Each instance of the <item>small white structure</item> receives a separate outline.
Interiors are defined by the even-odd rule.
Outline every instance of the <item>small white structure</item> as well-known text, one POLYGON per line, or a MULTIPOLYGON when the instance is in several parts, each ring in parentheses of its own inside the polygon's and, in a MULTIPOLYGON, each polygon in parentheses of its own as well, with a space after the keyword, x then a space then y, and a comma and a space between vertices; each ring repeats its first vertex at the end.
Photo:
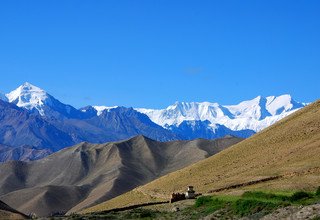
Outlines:
POLYGON ((186 199, 194 199, 195 197, 195 191, 193 190, 193 186, 188 186, 187 192, 185 194, 186 199))

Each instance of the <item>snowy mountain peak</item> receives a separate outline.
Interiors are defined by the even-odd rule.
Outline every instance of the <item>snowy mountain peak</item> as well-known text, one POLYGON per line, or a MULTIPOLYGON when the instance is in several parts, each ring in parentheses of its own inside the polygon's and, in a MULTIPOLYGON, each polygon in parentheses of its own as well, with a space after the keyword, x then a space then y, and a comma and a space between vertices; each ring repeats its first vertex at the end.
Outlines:
POLYGON ((26 82, 24 83, 15 90, 14 91, 18 90, 26 92, 28 91, 37 92, 44 92, 45 94, 45 91, 38 87, 28 82, 26 82))
POLYGON ((305 103, 299 103, 293 100, 290 95, 285 94, 280 96, 270 96, 266 97, 258 96, 253 99, 241 102, 236 105, 221 105, 217 103, 203 102, 177 102, 165 109, 156 110, 154 109, 135 109, 149 116, 150 119, 156 123, 164 127, 173 126, 179 126, 182 122, 195 120, 196 121, 203 121, 208 120, 212 125, 217 124, 225 125, 228 128, 234 130, 240 130, 249 129, 255 131, 259 131, 306 105, 305 103))
POLYGON ((118 106, 106 107, 108 106, 92 106, 97 112, 97 116, 101 115, 103 112, 103 111, 107 110, 108 111, 111 109, 118 108, 118 106))
POLYGON ((16 89, 6 95, 7 99, 8 98, 9 102, 16 104, 17 106, 25 108, 30 110, 34 109, 38 110, 41 115, 43 115, 44 114, 42 109, 40 108, 45 104, 49 104, 50 100, 49 95, 45 91, 40 88, 33 85, 27 82, 26 82, 20 86, 16 89))
POLYGON ((167 107, 167 110, 173 109, 186 110, 196 109, 200 107, 201 108, 219 107, 219 105, 218 103, 202 102, 180 102, 176 101, 174 104, 167 107))
POLYGON ((39 88, 35 86, 28 82, 26 82, 22 84, 21 87, 28 88, 34 88, 39 89, 39 88))
POLYGON ((87 117, 91 114, 86 114, 86 109, 78 110, 73 107, 73 106, 62 103, 49 94, 44 90, 27 82, 26 82, 20 86, 16 89, 6 95, 9 101, 10 102, 15 104, 20 107, 24 108, 34 113, 39 114, 42 116, 50 118, 64 118, 62 117, 71 118, 75 118, 79 119, 80 118, 87 117))
POLYGON ((269 112, 273 115, 277 115, 283 113, 281 112, 285 112, 299 108, 303 107, 307 104, 297 102, 288 94, 284 94, 286 95, 277 96, 279 97, 271 96, 267 97, 267 108, 269 112))
POLYGON ((25 98, 26 101, 31 101, 32 98, 41 98, 41 100, 45 100, 47 98, 48 94, 43 90, 27 82, 26 82, 20 86, 16 89, 6 95, 10 102, 12 102, 19 98, 25 98))

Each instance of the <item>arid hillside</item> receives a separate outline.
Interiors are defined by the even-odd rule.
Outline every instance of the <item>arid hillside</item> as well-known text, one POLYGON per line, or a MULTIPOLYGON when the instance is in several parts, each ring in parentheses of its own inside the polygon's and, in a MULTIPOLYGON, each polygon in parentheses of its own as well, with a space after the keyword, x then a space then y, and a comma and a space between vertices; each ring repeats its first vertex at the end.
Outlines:
POLYGON ((29 162, 11 161, 0 165, 0 199, 13 207, 26 213, 35 213, 39 216, 47 216, 53 213, 73 212, 103 202, 162 176, 204 159, 242 140, 241 138, 230 137, 214 140, 204 140, 160 142, 149 139, 143 136, 138 136, 125 141, 102 144, 96 144, 82 143, 70 148, 64 149, 41 160, 29 162))

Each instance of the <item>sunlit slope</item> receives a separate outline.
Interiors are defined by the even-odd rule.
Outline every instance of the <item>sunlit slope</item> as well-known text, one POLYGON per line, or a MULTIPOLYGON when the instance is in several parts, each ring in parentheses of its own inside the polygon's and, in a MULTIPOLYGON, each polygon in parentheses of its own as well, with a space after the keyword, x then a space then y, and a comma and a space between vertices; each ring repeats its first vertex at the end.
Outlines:
POLYGON ((145 195, 145 199, 149 196, 165 199, 169 197, 172 192, 185 190, 186 186, 194 185, 197 192, 206 193, 212 190, 228 186, 247 182, 273 176, 282 176, 279 179, 267 182, 249 186, 248 188, 256 188, 285 190, 310 189, 320 185, 320 100, 300 110, 250 138, 239 143, 209 158, 187 167, 183 169, 164 176, 143 186, 137 188, 129 194, 128 193, 101 204, 84 211, 92 211, 101 210, 124 206, 129 204, 136 203, 134 194, 145 195))

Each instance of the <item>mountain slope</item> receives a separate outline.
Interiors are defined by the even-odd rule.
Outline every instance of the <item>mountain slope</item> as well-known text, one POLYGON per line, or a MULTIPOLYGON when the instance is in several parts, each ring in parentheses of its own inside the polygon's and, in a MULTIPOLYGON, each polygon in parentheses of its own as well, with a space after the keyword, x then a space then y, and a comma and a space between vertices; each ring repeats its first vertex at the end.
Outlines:
POLYGON ((12 161, 0 165, 0 198, 9 205, 25 212, 33 212, 40 216, 44 216, 54 212, 72 212, 102 202, 119 195, 168 173, 182 168, 205 158, 241 141, 239 138, 231 137, 215 140, 206 140, 158 142, 142 136, 138 136, 125 141, 101 144, 82 143, 70 148, 64 149, 43 159, 30 162, 12 161))
MULTIPOLYGON (((146 115, 138 112, 131 108, 117 107, 109 110, 105 110, 98 116, 94 115, 85 119, 75 119, 65 118, 58 120, 54 118, 46 120, 61 130, 69 134, 73 137, 74 144, 76 144, 84 141, 94 143, 104 143, 106 142, 123 140, 138 135, 143 135, 156 140, 164 141, 177 139, 174 134, 151 121, 146 115)), ((86 112, 90 116, 94 111, 89 106, 86 112)))
POLYGON ((29 217, 22 213, 21 213, 7 205, 7 204, 1 201, 0 202, 0 219, 13 220, 23 219, 27 219, 29 217))
POLYGON ((73 144, 72 137, 68 134, 60 130, 37 115, 33 115, 29 113, 29 112, 10 103, 0 100, 0 143, 6 145, 15 147, 19 147, 27 145, 37 147, 45 147, 54 150, 60 149, 60 146, 68 146, 73 144))
POLYGON ((13 147, 0 144, 0 162, 5 162, 13 160, 17 160, 26 161, 39 159, 49 155, 53 152, 48 149, 39 149, 28 146, 13 147))
POLYGON ((168 198, 173 191, 185 190, 185 186, 193 185, 198 192, 206 193, 212 190, 274 176, 279 176, 279 178, 271 181, 250 186, 240 188, 244 189, 248 188, 253 189, 257 188, 267 190, 265 189, 287 190, 310 189, 314 190, 319 185, 320 177, 320 163, 319 159, 320 151, 320 101, 316 101, 299 111, 278 122, 272 126, 253 136, 209 158, 178 171, 171 173, 141 187, 136 188, 135 190, 92 208, 86 211, 92 211, 101 210, 128 205, 137 202, 134 198, 139 197, 141 202, 145 196, 147 198, 151 196, 161 198, 168 198))
POLYGON ((5 94, 4 94, 0 92, 0 100, 4 101, 8 101, 8 99, 5 94))
POLYGON ((169 126, 168 129, 178 136, 178 137, 182 139, 189 140, 195 139, 197 138, 212 139, 223 137, 227 135, 231 135, 243 138, 247 138, 251 136, 256 133, 252 130, 247 129, 241 130, 236 130, 234 131, 228 128, 223 125, 217 124, 213 124, 207 120, 203 121, 184 121, 180 124, 178 126, 174 125, 169 126))
POLYGON ((137 111, 132 108, 120 107, 116 107, 111 109, 103 110, 98 117, 94 118, 88 120, 89 123, 101 128, 109 137, 108 141, 113 141, 139 135, 143 135, 156 140, 167 141, 171 140, 178 139, 173 133, 165 129, 151 121, 146 115, 141 113, 137 111), (117 138, 111 138, 115 136, 117 138))

